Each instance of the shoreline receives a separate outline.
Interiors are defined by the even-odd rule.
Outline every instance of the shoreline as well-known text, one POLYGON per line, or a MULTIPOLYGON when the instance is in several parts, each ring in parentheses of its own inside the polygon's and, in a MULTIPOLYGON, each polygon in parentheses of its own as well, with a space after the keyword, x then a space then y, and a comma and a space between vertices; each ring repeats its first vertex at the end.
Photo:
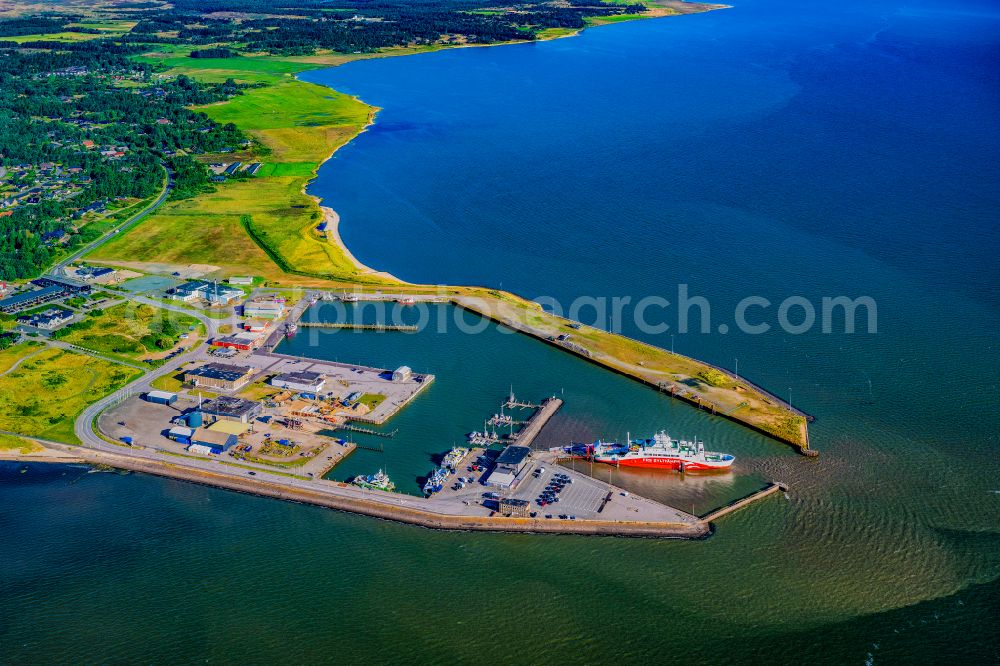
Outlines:
MULTIPOLYGON (((512 41, 481 44, 464 44, 448 45, 412 52, 393 52, 367 55, 364 57, 331 64, 325 67, 304 70, 293 74, 293 78, 297 81, 326 88, 336 93, 346 95, 369 108, 368 121, 353 136, 341 145, 333 149, 329 155, 318 164, 311 178, 307 180, 302 189, 303 194, 313 199, 325 215, 329 212, 336 216, 333 237, 338 248, 360 273, 384 276, 400 282, 404 286, 428 286, 403 281, 389 272, 372 268, 356 258, 344 242, 339 232, 340 216, 332 206, 323 204, 324 198, 309 191, 309 186, 314 183, 321 168, 334 157, 336 153, 352 143, 376 124, 378 112, 383 108, 368 103, 359 96, 343 92, 326 84, 303 80, 300 75, 306 72, 322 72, 365 60, 396 57, 410 57, 466 48, 488 48, 506 46, 529 45, 562 39, 579 37, 586 30, 637 21, 670 18, 731 8, 731 5, 691 2, 684 0, 681 4, 699 5, 700 10, 689 12, 662 13, 645 16, 641 15, 622 21, 611 21, 584 26, 569 33, 545 37, 529 41, 512 41)), ((441 285, 445 288, 472 288, 467 285, 441 285)))
MULTIPOLYGON (((299 192, 310 205, 306 206, 308 219, 295 218, 287 227, 308 245, 315 243, 326 246, 318 249, 331 261, 332 271, 316 263, 296 263, 295 256, 283 257, 278 246, 245 228, 250 241, 265 252, 284 275, 272 283, 281 286, 362 291, 394 289, 413 294, 433 293, 451 300, 465 299, 474 301, 489 317, 519 324, 512 327, 533 329, 531 335, 544 341, 571 333, 576 347, 583 347, 578 355, 613 372, 620 373, 716 415, 726 415, 727 419, 809 455, 817 454, 809 448, 807 417, 766 391, 722 369, 728 380, 722 385, 702 382, 699 378, 717 367, 693 358, 679 356, 655 345, 587 326, 584 331, 569 330, 569 321, 546 313, 537 304, 512 293, 481 286, 429 285, 405 282, 387 271, 380 271, 361 262, 345 244, 339 228, 341 220, 332 203, 325 205, 324 197, 309 191, 323 165, 377 122, 378 107, 366 103, 357 96, 341 92, 328 85, 299 78, 303 71, 328 69, 359 60, 400 55, 415 55, 453 49, 535 43, 525 41, 490 44, 469 44, 387 52, 342 58, 325 54, 309 60, 293 59, 287 62, 298 63, 299 70, 264 87, 272 89, 286 81, 315 88, 311 94, 349 99, 361 106, 354 121, 344 126, 342 138, 328 144, 312 134, 309 124, 292 131, 300 141, 308 141, 330 152, 315 151, 308 177, 303 174, 299 192), (318 218, 328 221, 327 238, 319 238, 315 230, 318 218)), ((546 41, 579 35, 588 28, 596 26, 533 41, 546 41)), ((697 5, 696 11, 676 14, 697 13, 723 7, 718 5, 697 5)), ((269 145, 267 133, 250 130, 264 146, 269 145)), ((271 113, 279 114, 285 106, 279 98, 271 113)), ((633 20, 671 17, 653 14, 633 20)), ((568 345, 558 345, 563 351, 574 352, 568 345)), ((312 261, 323 258, 312 255, 312 261)))
MULTIPOLYGON (((407 496, 403 502, 393 493, 359 490, 349 485, 331 481, 327 487, 304 488, 284 483, 278 478, 246 477, 200 469, 169 461, 144 458, 46 441, 42 451, 16 456, 0 456, 0 463, 82 464, 99 469, 117 469, 257 496, 296 502, 427 529, 447 531, 541 534, 685 540, 704 540, 715 534, 715 521, 787 488, 782 482, 770 482, 763 488, 699 516, 680 512, 687 522, 587 518, 573 521, 496 515, 486 516, 443 512, 427 505, 424 498, 407 496)), ((559 465, 557 460, 546 460, 546 465, 559 465)))
POLYGON ((443 513, 423 504, 424 498, 405 496, 406 506, 400 504, 394 493, 355 490, 347 484, 329 482, 329 491, 318 488, 304 488, 282 483, 279 479, 251 478, 203 470, 164 460, 153 460, 88 448, 46 442, 47 447, 58 446, 51 456, 39 456, 37 460, 3 458, 0 462, 41 462, 53 464, 81 464, 114 468, 258 496, 297 502, 429 529, 451 531, 633 537, 694 540, 706 538, 715 532, 711 522, 691 515, 692 522, 636 521, 587 519, 573 521, 493 515, 489 516, 443 513))

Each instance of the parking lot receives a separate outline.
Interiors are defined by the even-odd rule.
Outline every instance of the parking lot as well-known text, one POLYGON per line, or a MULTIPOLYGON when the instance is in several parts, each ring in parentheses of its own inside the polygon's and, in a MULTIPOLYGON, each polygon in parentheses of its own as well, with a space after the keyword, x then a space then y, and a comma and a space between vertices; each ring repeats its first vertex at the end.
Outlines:
POLYGON ((562 466, 547 458, 545 453, 536 452, 511 489, 501 489, 484 485, 480 474, 467 471, 467 466, 476 459, 477 450, 451 479, 474 476, 474 481, 457 491, 450 482, 443 491, 434 495, 430 502, 443 511, 473 515, 488 515, 497 508, 497 497, 528 500, 530 504, 528 511, 536 517, 567 520, 574 515, 578 520, 593 519, 640 521, 691 522, 696 519, 691 515, 645 498, 628 493, 617 487, 562 466), (572 479, 557 495, 559 501, 543 507, 536 500, 553 479, 555 474, 563 474, 572 479), (611 497, 601 511, 601 507, 610 491, 611 497), (535 471, 545 469, 536 478, 535 471))

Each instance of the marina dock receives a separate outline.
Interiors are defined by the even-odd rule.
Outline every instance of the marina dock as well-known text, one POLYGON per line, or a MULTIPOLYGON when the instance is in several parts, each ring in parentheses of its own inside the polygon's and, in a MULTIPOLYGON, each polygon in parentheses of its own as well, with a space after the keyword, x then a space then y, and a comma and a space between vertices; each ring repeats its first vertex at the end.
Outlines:
POLYGON ((334 426, 331 430, 338 431, 349 431, 384 438, 393 438, 398 432, 398 430, 393 430, 388 432, 375 430, 375 429, 357 426, 348 423, 344 423, 339 425, 334 426))
POLYGON ((530 446, 546 423, 550 420, 563 404, 561 399, 555 397, 551 397, 544 400, 537 410, 527 421, 525 426, 514 435, 512 439, 520 446, 530 446))
POLYGON ((395 325, 373 324, 340 323, 334 322, 308 322, 299 320, 298 326, 304 328, 317 328, 336 329, 359 330, 386 332, 415 332, 419 329, 414 325, 395 325))

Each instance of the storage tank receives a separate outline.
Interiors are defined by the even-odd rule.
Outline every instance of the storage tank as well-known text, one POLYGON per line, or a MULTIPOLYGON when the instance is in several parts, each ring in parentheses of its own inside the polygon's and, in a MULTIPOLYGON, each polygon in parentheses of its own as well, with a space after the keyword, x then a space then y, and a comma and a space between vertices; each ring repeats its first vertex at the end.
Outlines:
POLYGON ((193 428, 200 428, 203 424, 203 414, 200 412, 192 412, 187 415, 187 421, 188 427, 193 428))

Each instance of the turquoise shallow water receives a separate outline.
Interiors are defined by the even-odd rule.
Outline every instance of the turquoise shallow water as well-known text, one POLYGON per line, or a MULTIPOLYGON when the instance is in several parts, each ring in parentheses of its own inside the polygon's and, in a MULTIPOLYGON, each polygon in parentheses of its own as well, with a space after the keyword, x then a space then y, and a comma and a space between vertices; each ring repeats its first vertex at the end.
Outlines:
MULTIPOLYGON (((776 477, 793 490, 724 520, 713 538, 695 543, 439 533, 139 476, 84 474, 76 468, 2 467, 0 489, 0 661, 305 661, 357 659, 414 663, 505 661, 636 662, 996 663, 1000 559, 998 284, 998 13, 988 2, 798 3, 752 0, 725 11, 603 28, 555 42, 362 62, 304 77, 352 92, 383 108, 375 125, 324 167, 312 190, 341 213, 344 238, 361 260, 415 281, 488 283, 531 296, 674 295, 679 282, 710 299, 714 322, 728 322, 739 298, 870 294, 878 303, 879 333, 871 334, 677 334, 677 350, 731 367, 738 356, 741 372, 817 416, 811 438, 823 455, 815 462, 527 339, 493 330, 477 335, 301 335, 285 348, 322 357, 435 372, 439 381, 391 424, 401 431, 382 454, 357 453, 334 476, 386 465, 412 489, 429 462, 493 410, 511 383, 524 398, 563 393, 568 403, 544 434, 551 441, 657 427, 698 435, 739 456, 730 481, 622 479, 639 490, 700 510, 776 477)), ((668 347, 668 334, 647 338, 668 347)))

